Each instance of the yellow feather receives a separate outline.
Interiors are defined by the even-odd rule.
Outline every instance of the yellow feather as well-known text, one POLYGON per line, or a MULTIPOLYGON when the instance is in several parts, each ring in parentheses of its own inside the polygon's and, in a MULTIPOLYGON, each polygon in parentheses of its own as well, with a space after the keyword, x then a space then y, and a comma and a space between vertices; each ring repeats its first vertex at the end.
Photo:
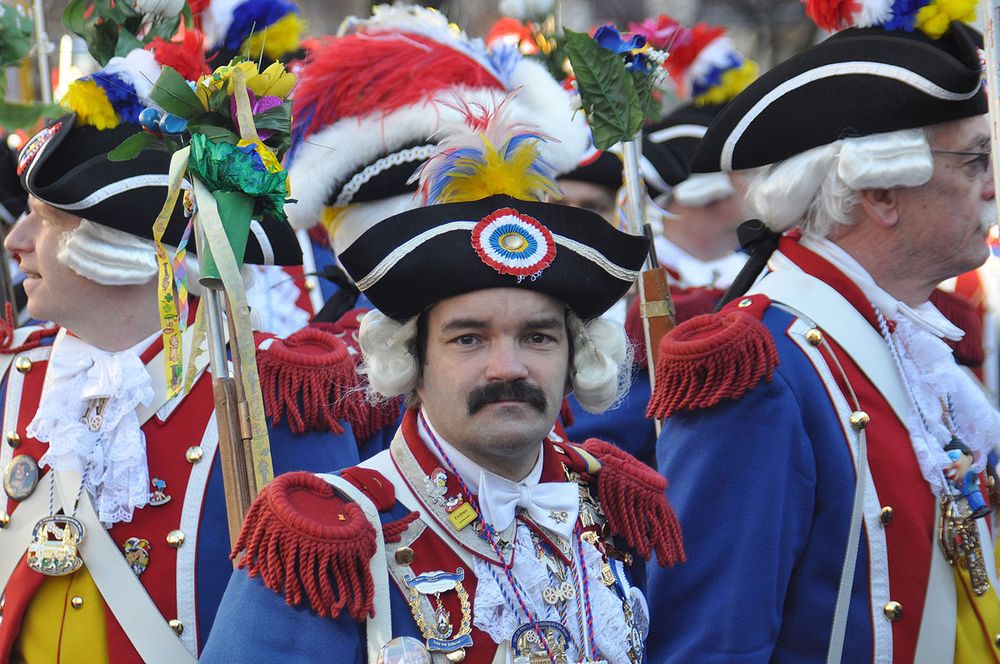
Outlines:
POLYGON ((537 141, 527 141, 515 148, 507 159, 483 136, 484 150, 483 159, 463 158, 455 160, 448 184, 443 187, 439 203, 446 203, 470 201, 501 194, 524 200, 541 200, 545 194, 558 192, 554 182, 547 177, 530 169, 538 157, 537 141))

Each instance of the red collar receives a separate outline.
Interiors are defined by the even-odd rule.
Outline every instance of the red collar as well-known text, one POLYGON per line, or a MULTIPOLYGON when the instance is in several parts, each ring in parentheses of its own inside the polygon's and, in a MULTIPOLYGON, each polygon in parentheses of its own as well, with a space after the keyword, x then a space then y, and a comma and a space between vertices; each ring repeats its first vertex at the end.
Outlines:
POLYGON ((801 245, 798 237, 785 236, 780 239, 778 248, 780 252, 806 273, 824 282, 833 288, 842 296, 877 330, 879 329, 878 319, 874 308, 868 299, 857 285, 834 265, 814 252, 801 245))

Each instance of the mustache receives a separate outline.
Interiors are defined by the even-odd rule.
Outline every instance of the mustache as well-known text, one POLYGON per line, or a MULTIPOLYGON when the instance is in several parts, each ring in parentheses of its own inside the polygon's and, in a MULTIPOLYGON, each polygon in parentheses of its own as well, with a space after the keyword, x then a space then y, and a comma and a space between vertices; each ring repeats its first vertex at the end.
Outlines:
POLYGON ((522 380, 490 383, 475 388, 469 395, 467 401, 469 415, 473 415, 487 405, 493 403, 507 401, 518 401, 527 403, 533 407, 541 413, 545 413, 548 405, 547 397, 541 389, 522 380))

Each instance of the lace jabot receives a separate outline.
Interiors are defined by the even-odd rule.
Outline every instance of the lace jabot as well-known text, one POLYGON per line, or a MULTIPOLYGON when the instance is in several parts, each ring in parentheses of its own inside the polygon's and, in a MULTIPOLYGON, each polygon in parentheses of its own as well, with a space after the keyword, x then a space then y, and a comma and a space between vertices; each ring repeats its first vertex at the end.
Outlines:
POLYGON ((27 434, 50 446, 39 462, 59 471, 73 470, 84 474, 84 483, 102 523, 107 527, 119 522, 130 522, 134 510, 148 504, 150 489, 145 440, 136 412, 138 405, 150 405, 154 396, 150 377, 139 355, 151 344, 157 333, 133 348, 119 352, 105 352, 65 332, 57 337, 51 353, 41 400, 35 416, 27 428, 27 434), (84 422, 85 413, 93 414, 104 399, 99 422, 91 417, 91 424, 84 422))

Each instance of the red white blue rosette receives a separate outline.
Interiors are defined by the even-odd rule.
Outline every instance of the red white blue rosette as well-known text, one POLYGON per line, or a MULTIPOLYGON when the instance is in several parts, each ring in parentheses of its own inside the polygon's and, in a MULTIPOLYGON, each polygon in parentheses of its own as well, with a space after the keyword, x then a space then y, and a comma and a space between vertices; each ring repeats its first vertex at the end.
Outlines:
POLYGON ((471 240, 473 247, 483 262, 501 274, 511 275, 519 278, 536 277, 553 262, 556 252, 556 246, 550 231, 534 218, 510 208, 501 208, 479 221, 472 231, 471 240))

